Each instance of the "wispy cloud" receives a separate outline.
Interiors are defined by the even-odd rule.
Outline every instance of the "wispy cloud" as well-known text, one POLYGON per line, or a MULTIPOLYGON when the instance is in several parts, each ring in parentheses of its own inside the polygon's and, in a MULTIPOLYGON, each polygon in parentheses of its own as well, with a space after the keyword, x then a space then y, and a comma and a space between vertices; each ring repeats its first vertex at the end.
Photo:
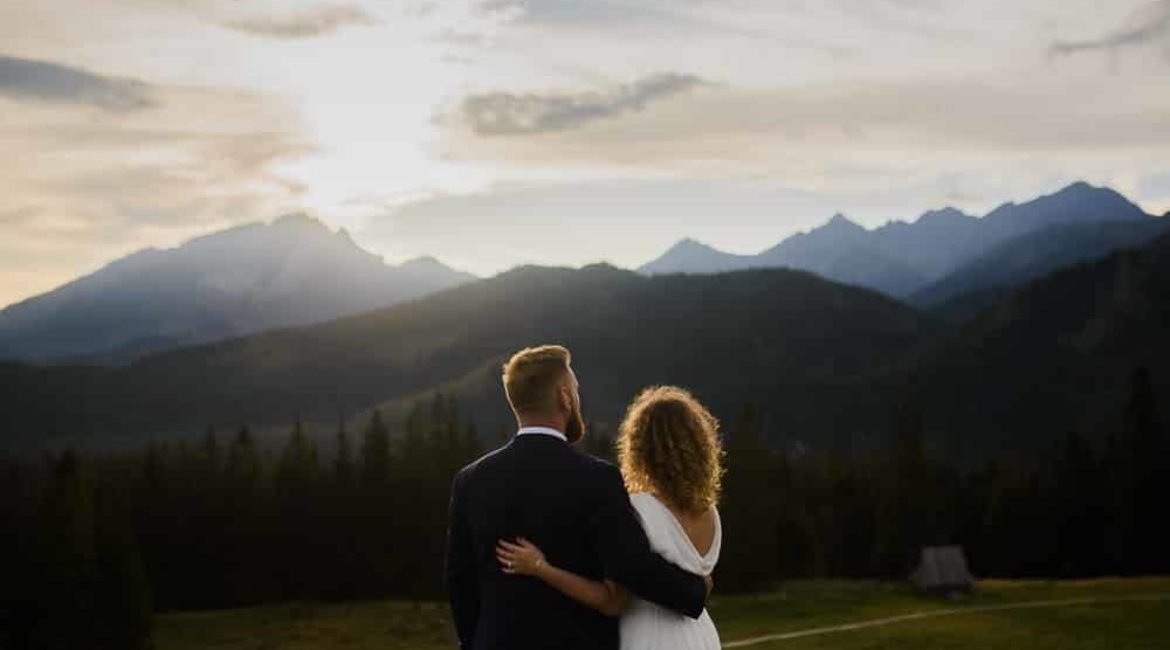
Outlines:
POLYGON ((675 95, 709 83, 695 76, 675 73, 659 73, 601 91, 551 94, 496 92, 474 95, 465 98, 460 107, 460 117, 476 134, 493 136, 531 134, 567 130, 592 122, 639 110, 652 101, 675 95))
POLYGON ((287 39, 299 39, 319 37, 352 26, 370 26, 379 24, 378 19, 361 7, 350 5, 336 5, 322 7, 293 15, 256 17, 222 22, 223 26, 239 31, 260 36, 287 39))
POLYGON ((14 99, 63 104, 88 105, 111 111, 128 111, 147 108, 155 102, 146 84, 136 80, 105 76, 77 68, 45 61, 25 59, 0 55, 0 95, 14 99))
POLYGON ((1115 80, 1109 87, 1111 103, 1085 103, 1084 98, 1103 91, 1100 80, 1036 82, 1030 79, 987 80, 978 85, 955 79, 935 78, 922 80, 845 85, 832 83, 766 88, 749 88, 721 85, 632 112, 535 137, 498 137, 461 130, 448 131, 444 152, 454 159, 499 161, 534 168, 603 166, 630 172, 636 170, 722 176, 773 174, 789 179, 804 175, 823 176, 821 169, 832 169, 837 183, 847 182, 839 170, 841 157, 897 175, 910 167, 942 166, 960 150, 980 159, 1010 159, 1033 152, 1107 159, 1127 151, 1132 158, 1170 146, 1170 100, 1160 88, 1115 80))
POLYGON ((304 188, 280 174, 279 165, 314 151, 301 135, 297 117, 282 103, 266 96, 228 89, 144 84, 144 93, 159 100, 148 109, 118 114, 116 120, 73 105, 47 107, 0 98, 0 141, 13 155, 0 159, 0 188, 4 203, 0 223, 0 305, 43 291, 128 252, 149 245, 170 245, 188 237, 232 224, 295 209, 304 188))
POLYGON ((1136 20, 1132 26, 1108 33, 1096 39, 1057 41, 1050 46, 1050 51, 1054 54, 1068 54, 1083 51, 1113 50, 1129 46, 1136 46, 1155 41, 1161 38, 1170 37, 1170 0, 1161 0, 1136 20))

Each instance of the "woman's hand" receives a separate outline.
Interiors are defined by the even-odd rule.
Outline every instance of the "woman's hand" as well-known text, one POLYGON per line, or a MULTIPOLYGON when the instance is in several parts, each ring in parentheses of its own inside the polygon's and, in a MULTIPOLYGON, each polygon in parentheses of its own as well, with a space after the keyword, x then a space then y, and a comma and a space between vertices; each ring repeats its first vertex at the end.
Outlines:
POLYGON ((499 540, 496 549, 497 558, 506 574, 536 576, 541 569, 548 565, 540 549, 522 536, 517 543, 512 543, 505 540, 499 540))

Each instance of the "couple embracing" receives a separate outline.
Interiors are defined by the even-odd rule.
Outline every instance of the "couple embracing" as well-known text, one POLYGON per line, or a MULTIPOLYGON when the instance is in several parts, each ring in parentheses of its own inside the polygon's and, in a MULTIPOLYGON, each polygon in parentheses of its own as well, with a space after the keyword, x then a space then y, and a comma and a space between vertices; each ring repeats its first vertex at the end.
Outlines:
POLYGON ((642 391, 629 407, 618 433, 619 468, 570 447, 584 436, 577 381, 567 348, 548 345, 518 351, 504 366, 502 383, 520 428, 508 444, 462 468, 452 483, 446 556, 446 581, 456 629, 462 650, 598 649, 647 650, 659 649, 716 650, 720 639, 705 607, 712 587, 711 574, 719 556, 722 534, 716 504, 722 471, 716 419, 684 389, 660 386, 642 391))

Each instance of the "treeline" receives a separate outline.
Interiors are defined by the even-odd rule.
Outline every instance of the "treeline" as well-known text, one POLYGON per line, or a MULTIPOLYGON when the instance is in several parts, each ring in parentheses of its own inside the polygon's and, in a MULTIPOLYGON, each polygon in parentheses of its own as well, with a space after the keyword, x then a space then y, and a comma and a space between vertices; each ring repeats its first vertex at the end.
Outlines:
POLYGON ((6 462, 0 487, 0 526, 6 533, 0 555, 0 648, 133 648, 149 646, 151 614, 156 611, 233 607, 293 599, 442 598, 441 574, 449 483, 454 471, 485 450, 473 425, 460 420, 453 396, 437 395, 416 407, 395 430, 376 411, 361 431, 352 433, 341 426, 332 434, 335 452, 323 458, 314 434, 296 422, 278 453, 265 453, 247 426, 225 437, 210 429, 199 443, 152 443, 143 452, 87 459, 66 451, 37 465, 6 462))
POLYGON ((1069 431, 1041 455, 1005 456, 973 466, 931 457, 924 449, 922 411, 915 387, 908 385, 894 411, 896 436, 884 452, 860 458, 809 455, 799 458, 769 449, 761 440, 753 408, 746 407, 727 437, 728 468, 722 512, 726 543, 718 572, 722 588, 754 590, 779 579, 794 577, 905 578, 916 564, 923 545, 962 544, 976 577, 1076 577, 1170 572, 1170 528, 1164 525, 1164 495, 1170 494, 1170 450, 1165 443, 1149 371, 1139 367, 1131 376, 1127 403, 1119 408, 1118 426, 1093 444, 1081 432, 1069 431))
MULTIPOLYGON (((450 479, 459 467, 512 435, 508 429, 483 437, 461 417, 454 397, 439 394, 415 407, 403 423, 386 423, 377 411, 360 431, 311 432, 296 422, 278 453, 263 453, 247 426, 226 436, 210 429, 200 443, 153 443, 142 452, 86 459, 67 451, 37 464, 6 462, 0 475, 0 525, 5 532, 0 550, 0 647, 121 648, 146 647, 153 611, 231 607, 292 599, 442 598, 441 570, 450 479), (321 436, 333 436, 330 454, 319 451, 321 436)), ((912 385, 891 410, 898 434, 883 452, 856 457, 779 452, 766 446, 751 405, 724 426, 728 470, 721 510, 726 541, 716 579, 720 592, 760 589, 790 577, 905 578, 923 545, 961 543, 977 576, 1080 576, 1169 572, 1160 498, 1170 490, 1170 468, 1149 372, 1136 370, 1116 429, 1096 443, 1072 431, 1040 457, 1006 457, 974 467, 933 457, 925 449, 920 402, 912 385)), ((613 459, 612 435, 592 429, 582 451, 613 459)))

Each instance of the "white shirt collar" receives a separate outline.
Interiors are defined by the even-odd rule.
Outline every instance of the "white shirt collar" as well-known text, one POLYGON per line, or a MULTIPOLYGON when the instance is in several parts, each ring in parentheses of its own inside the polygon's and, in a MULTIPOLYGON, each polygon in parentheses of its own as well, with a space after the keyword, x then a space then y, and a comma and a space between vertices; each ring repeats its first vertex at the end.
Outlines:
POLYGON ((530 435, 534 434, 543 435, 547 435, 559 438, 563 441, 567 442, 567 438, 564 433, 553 428, 538 426, 521 427, 515 435, 530 435))

